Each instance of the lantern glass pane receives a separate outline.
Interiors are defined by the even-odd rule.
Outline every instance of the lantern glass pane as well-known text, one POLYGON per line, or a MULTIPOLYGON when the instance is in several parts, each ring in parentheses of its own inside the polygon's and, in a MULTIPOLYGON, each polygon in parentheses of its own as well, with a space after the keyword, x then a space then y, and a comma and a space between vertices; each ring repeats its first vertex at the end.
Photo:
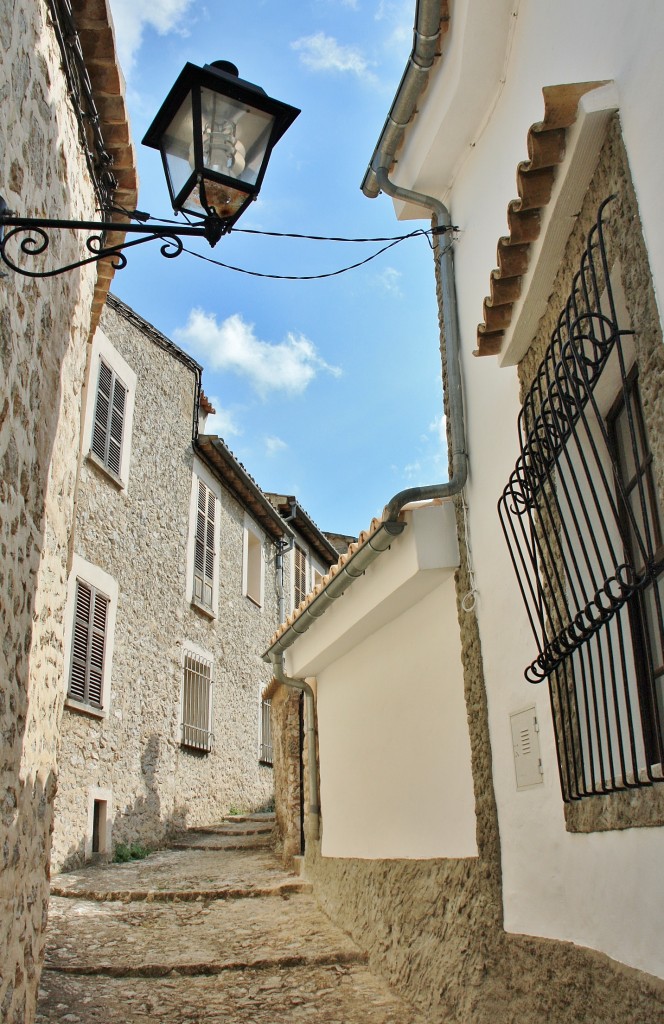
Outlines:
POLYGON ((268 148, 275 119, 274 114, 268 114, 237 100, 222 96, 206 88, 201 88, 201 115, 203 139, 203 162, 205 169, 253 185, 258 179, 268 148))
POLYGON ((169 177, 169 182, 172 192, 172 198, 176 197, 183 187, 194 169, 195 163, 195 157, 193 139, 193 120, 191 92, 186 97, 164 134, 161 146, 169 177))
POLYGON ((199 184, 196 183, 189 194, 181 204, 183 209, 199 215, 213 209, 218 216, 223 219, 235 216, 243 205, 248 201, 249 197, 246 191, 240 191, 213 180, 205 179, 204 186, 207 203, 205 207, 201 201, 199 184))

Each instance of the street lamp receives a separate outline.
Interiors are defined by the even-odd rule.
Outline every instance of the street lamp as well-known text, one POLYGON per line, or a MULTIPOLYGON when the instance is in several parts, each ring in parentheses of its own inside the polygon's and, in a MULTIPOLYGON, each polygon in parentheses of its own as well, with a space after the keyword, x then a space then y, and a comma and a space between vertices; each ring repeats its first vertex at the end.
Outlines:
MULTIPOLYGON (((269 97, 262 88, 239 78, 236 66, 222 60, 201 68, 187 62, 143 139, 143 145, 160 150, 173 210, 197 221, 180 227, 162 223, 144 223, 151 218, 140 214, 141 224, 120 223, 107 219, 97 222, 15 217, 0 195, 0 259, 15 272, 30 277, 50 277, 110 256, 117 270, 127 265, 122 250, 154 239, 162 240, 162 255, 172 258, 182 252, 184 237, 205 237, 212 247, 230 230, 247 207, 258 195, 273 148, 301 111, 269 97), (40 256, 49 246, 49 230, 62 228, 88 232, 87 257, 55 270, 38 272, 19 267, 7 253, 7 244, 18 235, 23 235, 19 248, 26 257, 40 256), (117 244, 106 244, 106 235, 111 232, 140 236, 117 244)), ((115 211, 102 208, 105 218, 115 211)))

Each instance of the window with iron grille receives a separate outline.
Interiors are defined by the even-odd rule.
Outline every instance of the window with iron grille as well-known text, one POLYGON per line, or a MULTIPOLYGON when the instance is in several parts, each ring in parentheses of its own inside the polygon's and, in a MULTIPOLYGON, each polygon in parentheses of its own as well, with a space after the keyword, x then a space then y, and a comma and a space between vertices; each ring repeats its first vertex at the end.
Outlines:
POLYGON ((198 478, 197 487, 196 523, 194 542, 194 570, 193 593, 194 599, 209 609, 213 609, 215 553, 216 498, 214 493, 198 478))
POLYGON ((499 514, 538 649, 537 657, 526 670, 526 678, 534 684, 548 678, 563 796, 565 801, 648 785, 662 780, 662 580, 664 561, 652 466, 638 395, 633 338, 619 326, 603 235, 610 199, 601 206, 567 302, 519 416, 520 456, 499 503, 499 514))
POLYGON ((91 449, 104 466, 117 476, 120 476, 122 457, 122 447, 127 395, 127 389, 111 367, 102 359, 100 359, 97 391, 91 442, 91 449))
POLYGON ((308 593, 307 580, 307 559, 305 551, 296 544, 294 547, 294 608, 297 608, 304 599, 308 593))
POLYGON ((211 749, 213 736, 212 731, 212 661, 207 657, 187 651, 184 656, 182 695, 181 726, 181 746, 208 753, 211 749))
POLYGON ((259 763, 269 766, 273 765, 272 721, 271 718, 271 700, 261 699, 260 706, 259 731, 259 763))
POLYGON ((71 699, 98 709, 102 709, 103 679, 109 603, 109 598, 84 581, 77 578, 76 582, 72 650, 68 694, 71 699))

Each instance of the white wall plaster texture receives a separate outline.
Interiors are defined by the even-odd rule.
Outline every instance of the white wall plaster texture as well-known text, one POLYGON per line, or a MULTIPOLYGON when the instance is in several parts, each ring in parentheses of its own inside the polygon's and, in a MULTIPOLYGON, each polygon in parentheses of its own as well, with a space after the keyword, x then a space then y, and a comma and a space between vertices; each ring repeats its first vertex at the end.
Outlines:
POLYGON ((110 705, 103 720, 67 709, 63 721, 52 865, 57 870, 80 863, 85 852, 90 787, 113 791, 112 842, 159 844, 180 827, 215 823, 233 806, 246 810, 262 807, 272 796, 272 770, 258 765, 258 683, 268 683, 270 672, 259 658, 277 619, 273 545, 266 543, 265 603, 261 609, 242 596, 242 539, 245 509, 223 489, 220 504, 220 578, 218 616, 213 620, 194 609, 186 598, 186 559, 194 455, 191 440, 195 373, 115 309, 106 306, 101 325, 105 335, 138 376, 128 489, 120 489, 90 461, 84 461, 80 483, 75 540, 75 552, 113 575, 119 586, 110 705), (191 752, 180 747, 180 710, 183 652, 189 642, 213 657, 213 742, 210 754, 191 752))

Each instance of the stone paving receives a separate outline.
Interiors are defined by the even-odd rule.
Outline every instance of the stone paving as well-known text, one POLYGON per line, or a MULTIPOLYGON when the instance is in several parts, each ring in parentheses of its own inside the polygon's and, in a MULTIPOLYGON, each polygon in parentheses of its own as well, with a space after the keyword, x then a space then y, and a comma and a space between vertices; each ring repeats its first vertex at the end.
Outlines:
POLYGON ((214 828, 190 832, 176 849, 155 853, 143 861, 91 867, 54 878, 37 1024, 147 1024, 154 1021, 166 1024, 222 1024, 295 1024, 315 1020, 317 1024, 423 1024, 424 1020, 367 970, 366 955, 318 909, 307 881, 284 871, 265 845, 267 823, 234 819, 214 828))

